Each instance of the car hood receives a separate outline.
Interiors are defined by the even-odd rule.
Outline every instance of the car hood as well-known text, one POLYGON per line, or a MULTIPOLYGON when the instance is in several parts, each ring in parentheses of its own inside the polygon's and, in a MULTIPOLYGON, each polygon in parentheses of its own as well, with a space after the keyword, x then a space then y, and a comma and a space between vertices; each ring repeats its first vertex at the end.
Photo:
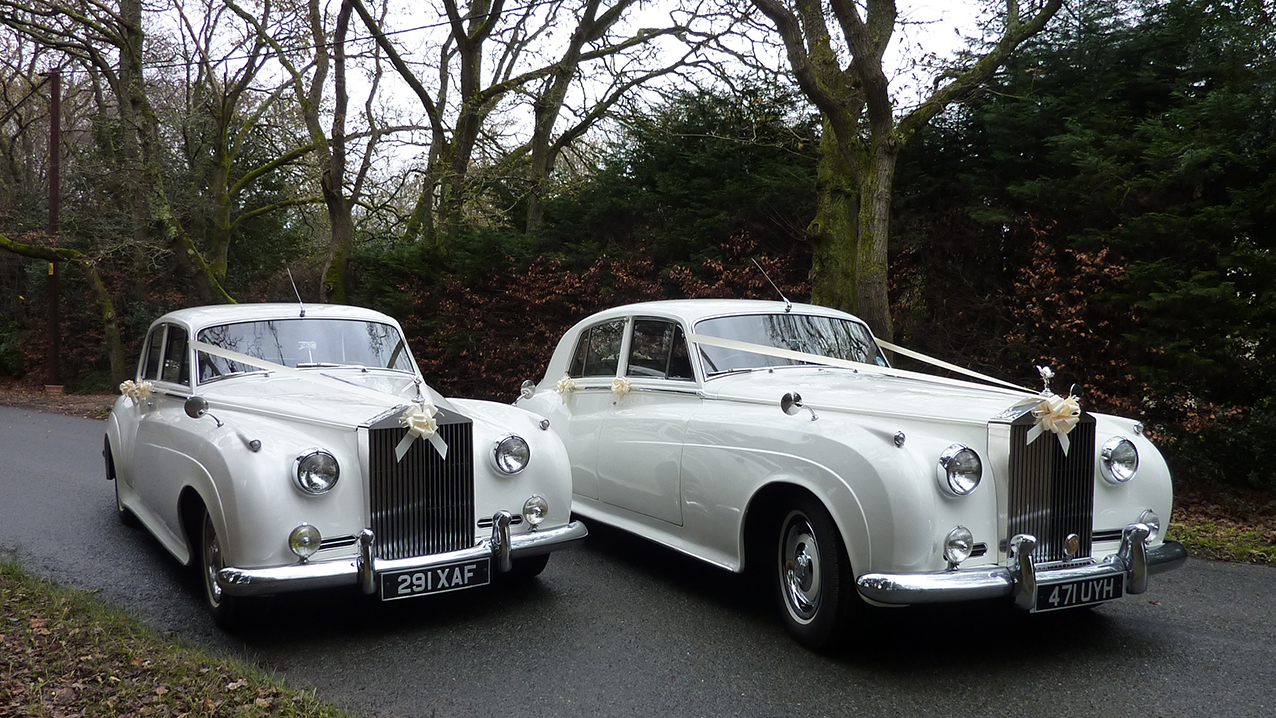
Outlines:
POLYGON ((867 413, 920 419, 982 424, 1015 405, 1041 396, 1027 391, 1021 392, 954 380, 929 380, 860 372, 840 368, 793 367, 772 370, 759 370, 716 378, 704 383, 704 395, 717 399, 779 404, 784 393, 799 393, 803 404, 816 410, 867 413))
MULTIPOLYGON (((253 375, 222 380, 205 385, 198 393, 209 401, 211 412, 215 414, 220 408, 317 424, 338 425, 354 428, 397 407, 411 403, 418 393, 413 377, 401 374, 325 371, 318 375, 328 380, 320 382, 292 376, 253 375)), ((437 407, 452 411, 456 410, 449 401, 424 384, 421 390, 423 396, 437 407)))

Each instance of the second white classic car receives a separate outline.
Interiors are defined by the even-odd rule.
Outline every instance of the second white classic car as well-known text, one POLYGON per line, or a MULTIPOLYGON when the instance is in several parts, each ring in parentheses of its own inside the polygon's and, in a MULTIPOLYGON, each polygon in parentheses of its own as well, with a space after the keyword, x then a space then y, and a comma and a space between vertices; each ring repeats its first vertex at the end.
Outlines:
POLYGON ((825 308, 781 302, 686 300, 627 305, 591 316, 565 333, 539 383, 526 382, 518 405, 550 419, 571 454, 575 514, 627 530, 735 572, 754 565, 768 579, 787 625, 805 645, 818 648, 834 642, 866 602, 882 606, 1006 597, 1030 612, 1090 606, 1147 590, 1149 574, 1178 567, 1187 557, 1181 545, 1165 539, 1173 493, 1166 464, 1135 421, 1086 412, 1075 397, 894 370, 866 325, 853 316, 825 308))
POLYGON ((104 450, 107 477, 115 482, 117 509, 125 523, 142 522, 179 561, 199 566, 208 608, 221 625, 233 624, 250 597, 312 588, 352 586, 387 601, 481 586, 502 574, 533 577, 545 567, 550 552, 577 545, 588 533, 582 523, 570 520, 570 470, 564 446, 542 417, 499 403, 442 398, 425 384, 396 321, 373 310, 331 305, 263 304, 206 307, 173 311, 152 323, 133 380, 126 381, 108 420, 104 450))

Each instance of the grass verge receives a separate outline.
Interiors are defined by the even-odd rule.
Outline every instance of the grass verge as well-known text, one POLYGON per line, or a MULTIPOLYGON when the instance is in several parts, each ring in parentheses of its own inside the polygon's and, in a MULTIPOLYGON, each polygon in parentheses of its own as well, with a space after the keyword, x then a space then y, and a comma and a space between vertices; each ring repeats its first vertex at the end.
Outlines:
POLYGON ((350 715, 306 692, 288 688, 281 680, 251 665, 169 641, 88 593, 67 589, 26 574, 10 563, 0 563, 0 716, 63 718, 107 716, 133 717, 258 716, 344 718, 350 715))

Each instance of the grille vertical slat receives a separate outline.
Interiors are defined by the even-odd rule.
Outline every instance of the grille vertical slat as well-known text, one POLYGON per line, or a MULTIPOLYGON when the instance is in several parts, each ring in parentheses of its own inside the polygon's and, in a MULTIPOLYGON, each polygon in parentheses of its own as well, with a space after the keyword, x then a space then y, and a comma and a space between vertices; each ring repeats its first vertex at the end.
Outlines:
POLYGON ((427 441, 414 440, 401 462, 396 460, 395 448, 407 431, 395 424, 374 426, 369 433, 371 527, 375 536, 374 551, 379 559, 397 559, 453 551, 473 546, 474 537, 474 512, 472 423, 453 414, 442 417, 437 432, 449 447, 445 461, 427 441))
POLYGON ((1048 432, 1028 445, 1027 435, 1032 426, 1031 421, 1017 422, 1011 428, 1009 457, 1008 538, 1023 533, 1034 535, 1039 542, 1033 556, 1037 562, 1065 561, 1064 544, 1067 536, 1075 532, 1081 540, 1077 557, 1089 557, 1091 552, 1094 493, 1094 455, 1095 425, 1092 417, 1084 416, 1069 435, 1070 449, 1066 455, 1056 437, 1048 432))

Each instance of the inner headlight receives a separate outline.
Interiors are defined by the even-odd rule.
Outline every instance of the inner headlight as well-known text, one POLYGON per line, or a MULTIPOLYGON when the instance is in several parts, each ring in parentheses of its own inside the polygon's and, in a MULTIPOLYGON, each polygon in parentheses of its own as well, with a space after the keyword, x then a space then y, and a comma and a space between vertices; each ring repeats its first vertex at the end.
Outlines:
POLYGON ((1104 444, 1101 450, 1101 470, 1104 478, 1113 484, 1121 484, 1129 481, 1137 472, 1139 460, 1137 450, 1132 442, 1123 437, 1113 437, 1104 444))
POLYGON ((340 473, 339 465, 334 456, 326 451, 318 449, 314 449, 299 456, 296 463, 296 479, 299 487, 304 491, 313 495, 323 494, 332 489, 338 481, 340 473))
POLYGON ((493 448, 492 457, 493 463, 498 470, 506 474, 515 474, 523 470, 527 465, 530 459, 530 447, 524 439, 516 435, 509 435, 497 441, 493 448))
POLYGON ((538 527, 548 515, 549 509, 547 500, 538 495, 533 495, 528 498, 523 507, 522 513, 525 520, 534 528, 538 527))
POLYGON ((320 546, 322 539, 321 534, 318 529, 311 525, 303 523, 293 529, 289 536, 289 547, 292 552, 304 561, 314 554, 320 546))
POLYGON ((974 545, 973 535, 969 529, 959 525, 949 532, 945 542, 944 557, 951 566, 956 566, 970 557, 974 545))
POLYGON ((953 444, 944 451, 939 459, 938 472, 941 478, 941 485, 954 495, 961 496, 969 494, 979 485, 982 475, 982 465, 978 454, 972 449, 961 444, 953 444))

